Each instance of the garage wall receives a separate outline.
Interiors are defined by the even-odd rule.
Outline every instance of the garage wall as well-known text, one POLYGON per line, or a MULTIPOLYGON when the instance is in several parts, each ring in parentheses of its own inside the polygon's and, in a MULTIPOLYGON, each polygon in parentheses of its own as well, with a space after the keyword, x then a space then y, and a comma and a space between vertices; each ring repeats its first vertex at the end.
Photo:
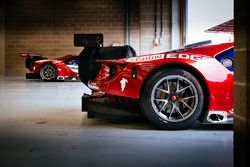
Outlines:
MULTIPOLYGON (((82 48, 73 47, 73 33, 104 33, 104 45, 109 46, 115 43, 124 44, 125 18, 125 0, 70 0, 65 1, 49 0, 9 0, 5 2, 5 76, 23 76, 26 71, 24 64, 24 60, 18 55, 22 52, 29 52, 42 54, 50 58, 70 54, 74 54, 78 55, 82 48)), ((164 24, 162 44, 156 48, 153 44, 154 34, 154 1, 150 0, 130 0, 130 43, 136 50, 138 54, 154 53, 170 49, 170 30, 171 28, 170 9, 171 0, 163 0, 164 7, 163 26, 164 24)))
POLYGON ((124 13, 123 0, 91 0, 93 1, 83 0, 57 1, 24 0, 8 0, 6 3, 6 62, 6 76, 19 75, 23 75, 25 71, 23 60, 19 56, 19 52, 28 52, 41 53, 49 57, 54 57, 71 53, 76 54, 80 53, 81 48, 75 48, 73 45, 73 33, 95 33, 102 32, 105 37, 105 45, 109 45, 113 42, 118 42, 123 43, 124 33, 124 13))
POLYGON ((157 29, 157 36, 156 37, 157 39, 160 39, 160 45, 159 46, 155 46, 153 42, 155 37, 155 1, 154 0, 142 0, 140 1, 140 30, 142 31, 140 32, 140 52, 141 52, 141 54, 163 52, 163 51, 169 50, 171 48, 171 1, 170 0, 163 0, 163 18, 162 19, 163 20, 163 30, 162 38, 160 39, 160 25, 161 19, 160 19, 160 0, 157 1, 157 26, 156 26, 156 29, 157 29))
POLYGON ((5 58, 4 49, 5 51, 4 46, 4 37, 5 39, 4 35, 5 37, 4 28, 4 12, 3 3, 1 0, 0 5, 0 77, 1 79, 4 75, 4 60, 5 58))

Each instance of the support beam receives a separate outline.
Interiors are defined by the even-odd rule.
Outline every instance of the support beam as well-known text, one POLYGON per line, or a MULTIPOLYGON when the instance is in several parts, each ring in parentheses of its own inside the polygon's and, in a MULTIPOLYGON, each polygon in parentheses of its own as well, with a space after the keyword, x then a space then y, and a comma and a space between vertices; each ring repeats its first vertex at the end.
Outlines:
POLYGON ((125 0, 125 15, 124 13, 125 19, 124 17, 125 23, 125 42, 124 40, 125 45, 130 45, 130 0, 125 0))
POLYGON ((247 156, 250 154, 249 147, 250 143, 249 139, 250 125, 249 127, 250 117, 250 100, 249 96, 250 92, 250 51, 249 53, 250 47, 250 39, 249 41, 250 36, 249 11, 247 4, 247 0, 235 0, 234 11, 235 15, 234 19, 235 35, 235 70, 234 93, 234 110, 235 108, 234 117, 234 167, 244 167, 249 166, 249 161, 247 156))
POLYGON ((172 33, 171 38, 171 49, 176 49, 180 48, 181 42, 181 26, 180 28, 181 24, 181 15, 180 8, 181 10, 180 4, 180 0, 172 0, 172 15, 171 22, 172 20, 171 35, 172 33))

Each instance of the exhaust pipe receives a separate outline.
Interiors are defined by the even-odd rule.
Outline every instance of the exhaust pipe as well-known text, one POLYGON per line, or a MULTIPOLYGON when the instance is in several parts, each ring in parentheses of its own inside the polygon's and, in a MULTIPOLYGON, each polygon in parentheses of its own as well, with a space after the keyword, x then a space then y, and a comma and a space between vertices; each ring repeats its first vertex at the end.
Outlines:
POLYGON ((232 117, 228 117, 228 113, 225 111, 209 111, 206 118, 207 122, 212 123, 230 123, 234 120, 233 119, 232 117))
POLYGON ((58 75, 57 80, 65 80, 64 76, 59 76, 58 75))

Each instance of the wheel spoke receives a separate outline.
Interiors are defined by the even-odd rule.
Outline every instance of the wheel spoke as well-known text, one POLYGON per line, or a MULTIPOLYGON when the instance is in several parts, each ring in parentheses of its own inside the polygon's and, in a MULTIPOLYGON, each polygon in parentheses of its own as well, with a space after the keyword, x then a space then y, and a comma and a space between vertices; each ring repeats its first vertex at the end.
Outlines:
POLYGON ((176 90, 177 93, 179 90, 179 77, 177 77, 177 81, 176 90))
POLYGON ((167 103, 168 105, 168 100, 166 100, 161 108, 159 112, 162 112, 165 108, 166 110, 167 103))
POLYGON ((179 93, 187 89, 188 88, 192 87, 189 85, 190 86, 186 86, 186 87, 181 89, 176 92, 179 93))
POLYGON ((169 91, 159 88, 156 88, 156 89, 165 93, 169 94, 169 91))
POLYGON ((173 103, 172 108, 169 115, 168 119, 170 119, 171 118, 175 108, 175 107, 173 103))
POLYGON ((168 79, 167 80, 167 88, 169 94, 170 92, 170 87, 168 79))
POLYGON ((187 107, 191 110, 193 110, 185 101, 181 100, 178 100, 181 102, 187 107))
POLYGON ((187 100, 191 98, 195 98, 195 96, 190 96, 186 97, 179 99, 182 101, 187 100))
POLYGON ((177 106, 175 106, 175 107, 178 112, 182 117, 183 118, 185 117, 183 115, 177 106))
POLYGON ((156 101, 164 102, 164 103, 168 100, 164 99, 153 99, 156 101))

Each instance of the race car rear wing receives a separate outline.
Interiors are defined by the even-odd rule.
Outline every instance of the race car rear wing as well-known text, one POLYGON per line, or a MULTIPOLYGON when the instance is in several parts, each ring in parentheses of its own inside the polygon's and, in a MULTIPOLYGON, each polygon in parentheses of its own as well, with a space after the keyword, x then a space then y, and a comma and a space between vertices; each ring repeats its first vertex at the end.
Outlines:
POLYGON ((25 66, 26 68, 30 68, 33 64, 35 61, 40 60, 49 59, 45 57, 44 58, 41 54, 27 53, 20 53, 20 57, 26 58, 25 62, 25 66))
POLYGON ((20 53, 20 57, 25 57, 23 58, 32 57, 42 57, 42 55, 41 54, 27 53, 20 53))
POLYGON ((89 48, 90 47, 102 47, 103 45, 103 34, 74 34, 74 46, 79 47, 89 48))

